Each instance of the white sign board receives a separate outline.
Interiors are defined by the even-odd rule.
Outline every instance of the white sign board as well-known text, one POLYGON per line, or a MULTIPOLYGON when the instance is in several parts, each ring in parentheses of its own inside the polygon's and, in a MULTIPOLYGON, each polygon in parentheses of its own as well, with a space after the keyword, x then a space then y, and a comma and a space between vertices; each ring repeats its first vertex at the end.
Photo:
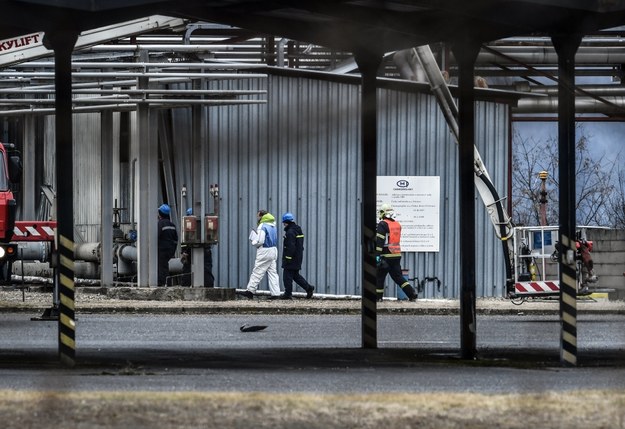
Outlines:
POLYGON ((402 252, 438 252, 440 245, 440 176, 377 176, 377 211, 383 203, 390 203, 394 209, 395 219, 402 225, 401 246, 402 252))

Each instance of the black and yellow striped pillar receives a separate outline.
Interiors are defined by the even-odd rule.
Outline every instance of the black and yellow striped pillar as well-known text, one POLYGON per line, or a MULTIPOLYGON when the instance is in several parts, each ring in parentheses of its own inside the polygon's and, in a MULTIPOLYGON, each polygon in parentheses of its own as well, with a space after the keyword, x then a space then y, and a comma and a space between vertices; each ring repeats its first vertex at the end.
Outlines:
MULTIPOLYGON (((559 241, 561 246, 560 253, 560 301, 561 341, 560 356, 562 364, 572 366, 577 365, 577 325, 575 251, 576 212, 575 147, 575 54, 581 42, 581 35, 554 35, 551 40, 558 55, 558 124, 559 178, 559 241)), ((572 24, 570 28, 576 27, 572 24)))
POLYGON ((560 357, 562 363, 573 366, 577 365, 577 301, 575 255, 575 240, 563 234, 560 234, 560 241, 561 245, 560 252, 561 257, 560 266, 561 273, 560 278, 560 309, 561 331, 561 350, 560 357))
POLYGON ((73 147, 72 124, 72 89, 71 56, 78 35, 77 31, 66 30, 72 28, 72 22, 65 22, 60 26, 63 30, 46 31, 44 43, 49 49, 53 49, 55 54, 55 99, 56 109, 55 113, 57 214, 58 256, 57 282, 59 293, 59 323, 58 327, 59 357, 63 364, 70 366, 75 365, 75 300, 74 277, 74 244, 73 233, 74 229, 73 204, 73 147))
POLYGON ((361 145, 362 167, 361 173, 362 179, 362 209, 361 213, 362 231, 362 312, 361 316, 362 348, 377 348, 377 316, 375 243, 377 186, 377 72, 383 55, 370 51, 355 49, 356 54, 355 58, 362 76, 361 105, 361 145))
POLYGON ((72 239, 59 234, 59 246, 58 250, 59 254, 58 274, 59 306, 59 323, 58 327, 59 337, 59 355, 61 362, 69 366, 75 365, 75 353, 76 349, 75 338, 75 295, 74 272, 74 243, 72 239))

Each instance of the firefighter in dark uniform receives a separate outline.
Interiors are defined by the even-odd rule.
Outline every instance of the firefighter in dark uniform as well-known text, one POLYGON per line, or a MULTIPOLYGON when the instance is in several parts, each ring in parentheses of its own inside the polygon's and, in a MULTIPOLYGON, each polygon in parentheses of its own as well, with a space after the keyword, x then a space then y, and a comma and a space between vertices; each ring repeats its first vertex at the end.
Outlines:
POLYGON ((386 203, 381 206, 379 213, 380 220, 377 226, 376 235, 376 255, 377 267, 376 286, 377 300, 382 301, 384 290, 384 282, 388 273, 393 280, 403 291, 408 297, 411 302, 417 300, 417 293, 405 278, 402 273, 401 264, 401 250, 400 245, 401 231, 401 227, 400 223, 394 220, 394 212, 392 206, 386 203))
POLYGON ((280 298, 288 300, 292 299, 293 281, 306 291, 306 299, 312 298, 314 290, 314 286, 310 285, 304 277, 299 273, 303 260, 304 244, 304 235, 300 226, 295 223, 293 214, 288 212, 283 215, 282 220, 284 225, 283 250, 282 262, 283 274, 284 293, 280 298))
POLYGON ((169 260, 174 257, 178 242, 178 236, 175 225, 171 222, 170 217, 171 210, 168 204, 162 204, 158 209, 158 286, 165 286, 167 277, 169 273, 169 260))

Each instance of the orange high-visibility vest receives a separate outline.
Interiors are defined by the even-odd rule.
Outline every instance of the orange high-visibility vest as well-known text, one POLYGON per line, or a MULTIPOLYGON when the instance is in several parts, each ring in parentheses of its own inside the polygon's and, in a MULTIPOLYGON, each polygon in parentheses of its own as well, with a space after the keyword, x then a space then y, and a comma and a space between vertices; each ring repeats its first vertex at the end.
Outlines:
POLYGON ((387 236, 387 243, 385 243, 391 253, 396 254, 401 252, 400 245, 401 230, 401 226, 399 222, 393 221, 389 221, 383 220, 387 225, 389 230, 389 234, 387 236))

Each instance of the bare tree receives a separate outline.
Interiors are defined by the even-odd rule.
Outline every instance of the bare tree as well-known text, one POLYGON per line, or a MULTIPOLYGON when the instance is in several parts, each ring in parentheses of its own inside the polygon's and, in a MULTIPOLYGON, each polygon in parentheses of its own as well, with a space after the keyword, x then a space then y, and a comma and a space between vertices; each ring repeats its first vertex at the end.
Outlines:
MULTIPOLYGON (((625 170, 620 162, 617 162, 618 168, 617 169, 614 190, 610 198, 610 202, 608 206, 608 215, 611 222, 611 227, 619 229, 625 229, 625 170)), ((617 161, 620 159, 620 155, 617 159, 617 161)))
MULTIPOLYGON (((552 137, 543 142, 523 138, 517 133, 513 145, 513 157, 512 190, 513 220, 519 224, 538 225, 540 221, 541 180, 537 175, 543 170, 549 174, 546 180, 547 201, 547 224, 554 224, 558 223, 559 183, 558 168, 559 164, 557 139, 552 137)), ((604 156, 594 159, 589 149, 592 137, 588 134, 582 125, 577 125, 578 139, 575 146, 576 160, 575 174, 576 186, 576 219, 577 225, 611 226, 615 208, 614 205, 618 203, 614 195, 615 186, 619 163, 607 161, 604 156)))

